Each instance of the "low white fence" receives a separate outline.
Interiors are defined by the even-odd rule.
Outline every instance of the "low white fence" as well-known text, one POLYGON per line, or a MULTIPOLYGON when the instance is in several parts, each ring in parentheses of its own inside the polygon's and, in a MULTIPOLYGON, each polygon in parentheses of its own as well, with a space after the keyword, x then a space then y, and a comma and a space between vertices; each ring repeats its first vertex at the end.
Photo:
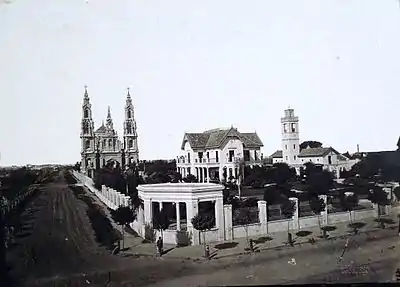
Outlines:
POLYGON ((107 187, 103 185, 101 190, 99 190, 94 187, 93 180, 86 176, 73 170, 73 176, 80 182, 84 185, 93 193, 108 207, 113 210, 117 209, 120 206, 130 206, 130 197, 118 192, 114 189, 107 187))

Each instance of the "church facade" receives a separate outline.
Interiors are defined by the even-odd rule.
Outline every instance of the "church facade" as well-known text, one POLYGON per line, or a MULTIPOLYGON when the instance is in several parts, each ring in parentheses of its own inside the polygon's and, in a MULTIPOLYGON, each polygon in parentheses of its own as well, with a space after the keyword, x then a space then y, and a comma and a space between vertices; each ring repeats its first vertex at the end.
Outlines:
POLYGON ((90 100, 87 89, 85 88, 82 110, 81 132, 80 136, 81 140, 81 171, 86 175, 93 178, 96 170, 106 165, 111 164, 115 166, 119 165, 121 168, 125 168, 128 164, 139 162, 139 158, 138 139, 136 122, 134 118, 134 109, 129 90, 126 97, 125 112, 125 119, 123 125, 123 137, 122 142, 119 138, 113 124, 110 107, 109 106, 106 120, 100 127, 95 130, 90 100))

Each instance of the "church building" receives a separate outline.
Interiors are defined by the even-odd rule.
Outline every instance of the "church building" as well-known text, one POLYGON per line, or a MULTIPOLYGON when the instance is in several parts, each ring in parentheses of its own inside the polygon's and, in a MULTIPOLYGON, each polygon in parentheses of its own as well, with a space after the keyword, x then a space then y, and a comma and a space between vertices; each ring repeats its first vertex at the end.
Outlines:
POLYGON ((139 162, 138 139, 136 123, 134 116, 134 109, 129 91, 127 92, 125 108, 125 118, 123 126, 123 141, 120 140, 113 124, 110 107, 109 106, 105 125, 104 120, 100 127, 95 130, 90 100, 88 95, 87 86, 85 89, 82 110, 81 132, 80 136, 81 140, 81 171, 86 175, 92 178, 94 177, 94 171, 106 165, 111 164, 123 168, 129 164, 139 162))

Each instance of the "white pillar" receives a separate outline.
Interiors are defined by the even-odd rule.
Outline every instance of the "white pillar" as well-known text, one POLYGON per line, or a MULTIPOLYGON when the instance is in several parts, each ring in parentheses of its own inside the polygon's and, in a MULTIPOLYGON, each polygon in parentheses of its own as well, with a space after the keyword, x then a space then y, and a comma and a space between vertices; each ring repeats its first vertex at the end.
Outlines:
POLYGON ((180 221, 180 203, 178 202, 175 203, 176 209, 176 217, 177 231, 180 231, 181 230, 180 221))
POLYGON ((163 207, 163 202, 159 202, 159 211, 161 211, 163 207))
POLYGON ((293 215, 292 222, 293 222, 292 229, 297 230, 299 229, 299 217, 298 202, 298 198, 294 197, 292 197, 288 199, 295 202, 295 210, 293 215))
POLYGON ((186 204, 187 224, 187 231, 192 234, 192 239, 193 245, 198 245, 199 243, 199 232, 193 228, 193 226, 191 222, 192 218, 198 214, 198 201, 196 200, 189 200, 185 202, 186 204))
POLYGON ((218 228, 218 240, 224 240, 225 227, 224 224, 224 211, 223 198, 222 196, 218 198, 217 197, 215 204, 215 214, 216 224, 216 228, 218 228))
POLYGON ((265 201, 258 201, 259 219, 260 225, 261 223, 261 228, 262 234, 267 234, 268 232, 267 212, 267 202, 265 201))
POLYGON ((152 204, 151 200, 147 199, 145 199, 144 202, 144 223, 147 224, 151 224, 152 222, 152 204))
POLYGON ((224 240, 228 240, 226 241, 233 240, 234 238, 233 230, 232 213, 232 205, 224 205, 224 240))

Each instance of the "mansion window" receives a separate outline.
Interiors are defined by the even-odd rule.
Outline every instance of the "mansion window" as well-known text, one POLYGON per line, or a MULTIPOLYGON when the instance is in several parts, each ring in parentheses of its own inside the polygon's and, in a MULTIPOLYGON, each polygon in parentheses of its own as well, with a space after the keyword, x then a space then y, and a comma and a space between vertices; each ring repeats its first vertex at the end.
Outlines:
POLYGON ((285 149, 287 150, 287 145, 285 145, 285 149))
POLYGON ((286 122, 283 126, 284 132, 285 133, 287 133, 287 126, 286 122))
POLYGON ((85 148, 88 149, 90 148, 90 140, 86 140, 85 144, 85 148))
POLYGON ((257 162, 258 159, 258 156, 257 151, 254 151, 254 158, 257 162))
POLYGON ((112 147, 112 139, 109 139, 108 144, 109 147, 112 147))
POLYGON ((189 152, 187 157, 188 163, 190 163, 190 154, 189 152))
POLYGON ((244 161, 250 161, 250 151, 248 150, 244 150, 244 161))
POLYGON ((218 151, 215 151, 216 161, 218 164, 219 160, 219 155, 218 151))
POLYGON ((130 139, 128 142, 128 147, 131 148, 133 147, 133 140, 130 139))
POLYGON ((103 148, 106 148, 106 139, 103 139, 103 148))
POLYGON ((292 122, 291 127, 292 132, 293 132, 297 131, 295 129, 295 124, 293 123, 292 122))
POLYGON ((202 162, 203 154, 203 152, 198 152, 198 156, 200 164, 202 162))
POLYGON ((296 149, 296 145, 294 143, 293 148, 294 149, 296 149))
POLYGON ((234 155, 234 151, 232 150, 229 151, 229 156, 228 160, 229 162, 233 162, 234 155))
POLYGON ((294 156, 294 160, 296 160, 296 156, 294 156))

